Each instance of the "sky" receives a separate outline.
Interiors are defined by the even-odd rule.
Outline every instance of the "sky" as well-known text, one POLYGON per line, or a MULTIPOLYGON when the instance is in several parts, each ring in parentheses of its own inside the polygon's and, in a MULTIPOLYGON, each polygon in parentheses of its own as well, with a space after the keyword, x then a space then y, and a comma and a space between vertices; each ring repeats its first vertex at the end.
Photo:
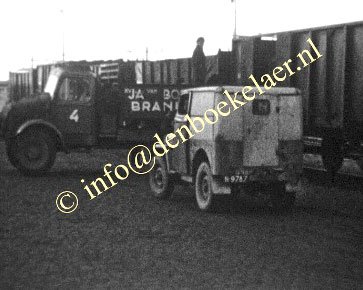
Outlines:
MULTIPOLYGON (((235 4, 230 0, 91 0, 81 0, 2 0, 1 4, 0 17, 1 37, 0 48, 0 80, 7 80, 9 72, 42 64, 53 63, 62 59, 64 42, 65 60, 74 60, 145 59, 147 47, 149 60, 188 57, 192 55, 196 40, 200 35, 205 38, 204 51, 206 55, 216 54, 219 49, 230 51, 235 22, 235 4)), ((278 1, 261 0, 257 1, 236 0, 237 35, 252 35, 320 26, 363 20, 363 0, 330 1, 308 0, 302 1, 284 0, 278 1)))

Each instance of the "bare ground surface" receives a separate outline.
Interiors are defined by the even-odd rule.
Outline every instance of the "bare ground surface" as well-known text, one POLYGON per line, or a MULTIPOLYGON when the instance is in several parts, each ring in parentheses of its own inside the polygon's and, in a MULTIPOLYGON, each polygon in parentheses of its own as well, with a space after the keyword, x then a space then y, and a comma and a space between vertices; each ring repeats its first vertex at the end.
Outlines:
POLYGON ((251 288, 274 289, 330 289, 363 289, 362 245, 363 239, 363 199, 361 179, 341 176, 333 183, 328 182, 324 172, 306 171, 302 189, 292 213, 284 214, 274 214, 264 201, 241 196, 233 206, 226 205, 215 214, 203 214, 196 209, 192 188, 177 187, 172 198, 165 201, 157 201, 150 194, 147 177, 133 175, 93 200, 89 199, 80 182, 83 177, 88 183, 103 174, 104 163, 124 164, 125 152, 114 151, 95 151, 91 154, 81 154, 59 155, 52 171, 43 177, 24 177, 10 165, 5 156, 4 147, 0 142, 0 289, 20 289, 121 289, 217 288, 230 289, 251 288), (79 197, 79 207, 74 213, 66 215, 59 212, 55 204, 56 196, 63 190, 73 190, 79 197))

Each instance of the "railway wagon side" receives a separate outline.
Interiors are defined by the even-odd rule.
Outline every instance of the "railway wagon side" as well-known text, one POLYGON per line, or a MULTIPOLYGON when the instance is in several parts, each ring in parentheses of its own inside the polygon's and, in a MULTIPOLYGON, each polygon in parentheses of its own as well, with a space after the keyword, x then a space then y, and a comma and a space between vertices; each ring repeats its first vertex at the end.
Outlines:
MULTIPOLYGON (((251 73, 258 79, 265 73, 270 73, 272 69, 290 59, 294 60, 299 53, 306 49, 311 53, 311 48, 306 47, 306 41, 310 38, 322 54, 321 58, 279 84, 288 87, 296 87, 301 90, 303 99, 304 144, 306 152, 317 152, 321 154, 326 169, 333 173, 340 169, 344 157, 356 159, 362 169, 363 143, 363 21, 345 24, 269 34, 242 38, 233 41, 233 52, 236 65, 236 83, 243 84, 251 73)), ((295 73, 298 69, 296 63, 292 62, 291 67, 295 73)))

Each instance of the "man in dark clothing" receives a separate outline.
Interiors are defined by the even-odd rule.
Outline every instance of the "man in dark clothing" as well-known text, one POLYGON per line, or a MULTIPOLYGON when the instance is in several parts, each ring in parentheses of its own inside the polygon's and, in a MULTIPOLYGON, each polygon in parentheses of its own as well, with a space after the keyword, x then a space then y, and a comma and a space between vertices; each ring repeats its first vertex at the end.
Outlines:
POLYGON ((206 58, 203 51, 204 39, 203 37, 199 37, 197 40, 197 45, 193 53, 192 60, 192 62, 193 84, 196 85, 201 86, 199 85, 204 85, 206 76, 206 58))

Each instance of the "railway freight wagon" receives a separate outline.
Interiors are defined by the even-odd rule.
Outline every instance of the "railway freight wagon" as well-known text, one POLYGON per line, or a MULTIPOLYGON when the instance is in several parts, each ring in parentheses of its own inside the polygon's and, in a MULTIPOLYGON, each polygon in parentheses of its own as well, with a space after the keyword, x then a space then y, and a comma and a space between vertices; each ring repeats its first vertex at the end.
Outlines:
POLYGON ((37 88, 37 80, 36 82, 37 73, 36 69, 23 69, 16 72, 9 72, 9 92, 10 100, 15 102, 25 97, 30 97, 36 92, 37 88))
MULTIPOLYGON (((363 21, 338 25, 247 37, 241 38, 233 41, 233 51, 236 67, 235 79, 238 84, 244 84, 252 73, 257 80, 265 73, 271 74, 274 68, 281 65, 290 59, 295 60, 298 54, 306 49, 314 56, 313 49, 306 44, 309 37, 323 56, 302 69, 292 62, 290 67, 295 73, 277 85, 281 86, 296 87, 300 89, 303 97, 304 137, 305 152, 316 152, 321 153, 325 168, 333 174, 341 167, 344 157, 356 159, 362 170, 363 142, 363 21)), ((305 58, 310 62, 308 55, 305 52, 305 58)))
MULTIPOLYGON (((176 85, 180 84, 193 86, 192 77, 192 63, 191 58, 181 58, 179 59, 172 59, 152 61, 118 61, 99 64, 98 74, 101 80, 111 82, 118 81, 127 84, 151 84, 176 85)), ((232 56, 231 52, 227 52, 219 51, 217 55, 207 56, 206 59, 206 64, 207 72, 205 82, 208 85, 230 84, 233 75, 232 56)))
MULTIPOLYGON (((36 68, 20 70, 16 72, 11 72, 9 77, 10 81, 10 100, 14 102, 24 98, 31 98, 32 95, 43 92, 45 86, 52 68, 57 67, 88 67, 96 76, 100 77, 102 81, 111 83, 115 82, 119 82, 130 85, 139 84, 152 84, 175 85, 179 84, 192 85, 192 75, 191 58, 181 58, 153 61, 123 61, 123 59, 103 61, 71 61, 62 63, 39 65, 36 68)), ((206 57, 206 61, 207 73, 205 82, 209 85, 230 84, 233 77, 232 54, 228 52, 219 51, 218 54, 206 57)))
POLYGON ((43 92, 52 68, 56 67, 71 66, 88 66, 91 70, 96 71, 100 61, 91 62, 81 61, 76 62, 71 62, 39 65, 35 68, 28 69, 24 69, 14 72, 9 72, 9 101, 16 102, 25 98, 30 98, 36 94, 43 92))

